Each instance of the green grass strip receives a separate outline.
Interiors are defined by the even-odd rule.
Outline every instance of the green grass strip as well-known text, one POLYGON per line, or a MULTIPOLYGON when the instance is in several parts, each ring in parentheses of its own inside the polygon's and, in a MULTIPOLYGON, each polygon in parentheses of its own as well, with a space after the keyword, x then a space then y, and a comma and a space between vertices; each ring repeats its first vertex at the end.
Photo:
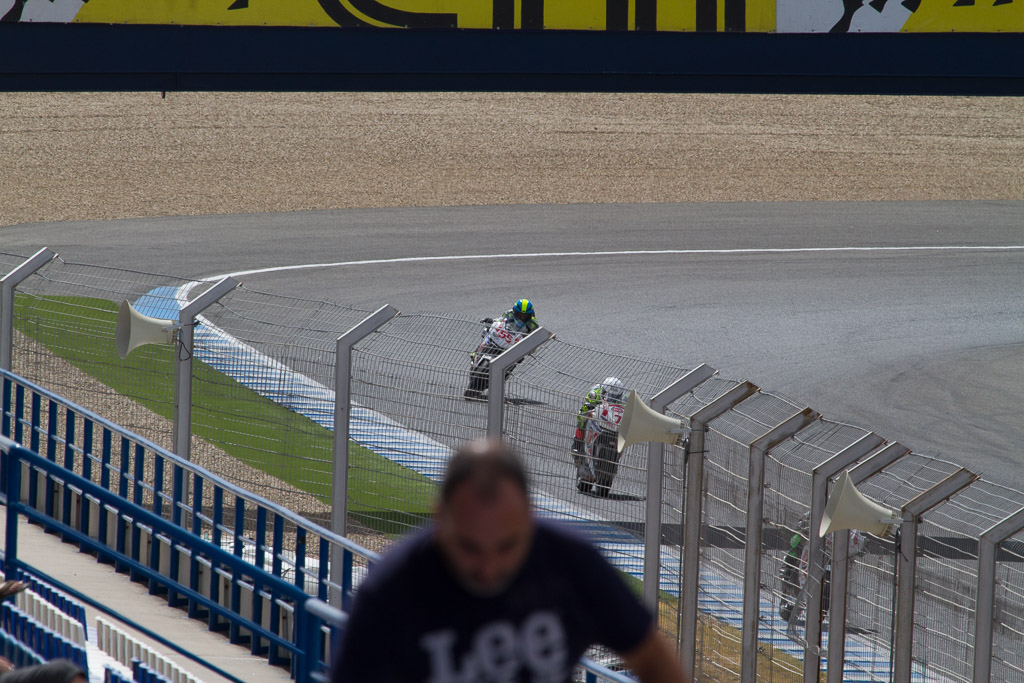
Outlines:
MULTIPOLYGON (((192 399, 193 433, 212 443, 235 458, 330 503, 333 433, 309 418, 277 404, 196 358, 193 362, 192 399)), ((114 338, 118 305, 106 300, 81 297, 33 297, 17 295, 15 305, 16 328, 88 375, 167 419, 173 419, 175 348, 169 345, 148 345, 137 348, 124 361, 117 356, 114 338)), ((422 475, 352 442, 350 446, 349 511, 357 520, 385 533, 400 533, 430 513, 436 485, 422 475)))

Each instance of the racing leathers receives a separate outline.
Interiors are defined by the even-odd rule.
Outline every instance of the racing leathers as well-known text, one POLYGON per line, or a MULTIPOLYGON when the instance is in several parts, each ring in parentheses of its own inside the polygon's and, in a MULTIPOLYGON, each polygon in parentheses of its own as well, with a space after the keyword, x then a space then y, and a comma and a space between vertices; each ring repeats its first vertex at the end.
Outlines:
POLYGON ((586 427, 586 423, 592 410, 602 402, 602 385, 598 384, 593 386, 586 396, 583 403, 578 412, 576 428, 571 449, 573 453, 580 454, 584 454, 584 431, 586 427))

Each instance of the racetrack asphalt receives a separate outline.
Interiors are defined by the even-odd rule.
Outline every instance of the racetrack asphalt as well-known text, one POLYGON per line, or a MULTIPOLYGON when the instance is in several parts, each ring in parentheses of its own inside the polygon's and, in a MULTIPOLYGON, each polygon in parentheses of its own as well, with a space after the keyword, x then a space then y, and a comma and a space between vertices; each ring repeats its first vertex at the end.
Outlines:
MULTIPOLYGON (((389 303, 405 311, 443 311, 465 319, 498 313, 521 295, 536 301, 540 322, 566 341, 624 354, 663 359, 689 367, 705 361, 727 377, 749 380, 813 407, 828 418, 860 425, 922 453, 962 463, 995 483, 1024 488, 1024 250, 947 249, 866 251, 842 251, 586 255, 398 263, 289 270, 239 276, 248 288, 369 308, 389 303)), ((249 215, 227 215, 30 224, 4 228, 0 251, 27 254, 46 244, 67 260, 196 278, 276 266, 425 256, 612 251, 1024 246, 1024 201, 972 201, 968 202, 838 202, 530 205, 341 210, 249 215)))

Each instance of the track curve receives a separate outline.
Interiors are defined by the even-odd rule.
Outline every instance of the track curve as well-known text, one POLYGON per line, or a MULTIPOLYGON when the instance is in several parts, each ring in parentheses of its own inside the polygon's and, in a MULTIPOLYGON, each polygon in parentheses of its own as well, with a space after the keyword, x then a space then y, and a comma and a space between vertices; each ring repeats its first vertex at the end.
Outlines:
POLYGON ((960 462, 1001 484, 1024 485, 1024 250, 988 250, 975 247, 1024 245, 1024 202, 874 202, 860 203, 704 204, 514 206, 357 210, 23 225, 4 228, 2 250, 25 253, 46 244, 70 260, 193 277, 287 265, 431 256, 603 251, 718 250, 722 253, 618 254, 423 261, 255 273, 242 277, 249 287, 287 295, 325 298, 363 308, 390 303, 404 310, 442 310, 469 317, 494 314, 522 295, 535 300, 542 323, 565 340, 633 355, 668 359, 688 367, 706 361, 726 376, 744 378, 807 403, 832 419, 859 424, 921 452, 960 462), (941 249, 739 253, 737 249, 945 247, 941 249))

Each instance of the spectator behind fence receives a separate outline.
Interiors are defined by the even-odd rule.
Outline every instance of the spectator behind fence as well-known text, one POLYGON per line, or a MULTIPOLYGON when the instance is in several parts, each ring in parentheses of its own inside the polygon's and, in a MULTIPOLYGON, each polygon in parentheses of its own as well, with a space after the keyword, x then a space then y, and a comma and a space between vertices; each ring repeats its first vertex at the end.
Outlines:
POLYGON ((88 683, 88 676, 80 667, 68 660, 55 660, 43 664, 14 668, 8 660, 0 657, 0 683, 88 683))
POLYGON ((515 452, 497 441, 473 441, 462 447, 449 462, 433 525, 398 544, 369 574, 358 590, 333 671, 333 683, 567 682, 585 649, 595 643, 614 649, 643 683, 684 682, 688 680, 667 641, 661 636, 649 611, 643 607, 613 567, 585 540, 556 523, 535 518, 530 507, 526 474, 515 452))

